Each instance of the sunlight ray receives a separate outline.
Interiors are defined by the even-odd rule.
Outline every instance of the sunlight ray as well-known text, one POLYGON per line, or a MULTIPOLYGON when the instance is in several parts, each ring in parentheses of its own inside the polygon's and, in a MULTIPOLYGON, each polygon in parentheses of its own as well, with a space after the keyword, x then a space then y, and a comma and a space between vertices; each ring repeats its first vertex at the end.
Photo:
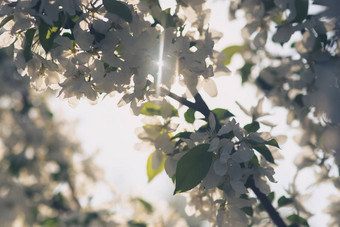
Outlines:
POLYGON ((162 75, 163 69, 162 69, 164 65, 163 59, 164 43, 164 36, 163 33, 160 37, 159 51, 159 55, 158 62, 156 63, 158 66, 158 71, 156 81, 155 79, 156 85, 156 91, 159 96, 160 92, 160 87, 162 79, 162 75))

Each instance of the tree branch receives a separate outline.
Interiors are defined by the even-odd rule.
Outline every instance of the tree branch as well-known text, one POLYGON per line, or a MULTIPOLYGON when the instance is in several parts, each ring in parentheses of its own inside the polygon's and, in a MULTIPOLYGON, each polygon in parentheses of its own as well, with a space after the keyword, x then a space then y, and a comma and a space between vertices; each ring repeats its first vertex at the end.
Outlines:
POLYGON ((207 118, 209 117, 210 113, 211 112, 209 108, 199 93, 198 93, 194 96, 195 100, 195 104, 200 107, 200 112, 207 118))
POLYGON ((265 194, 262 193, 255 185, 255 183, 252 177, 250 177, 248 181, 246 186, 250 187, 256 195, 267 212, 274 223, 275 224, 279 227, 287 227, 287 226, 284 222, 279 214, 273 206, 265 194))
MULTIPOLYGON (((279 227, 287 227, 287 226, 282 219, 265 194, 262 193, 255 185, 255 183, 252 177, 250 177, 246 184, 246 186, 251 188, 256 195, 267 212, 274 223, 279 227)), ((203 114, 206 118, 208 118, 211 111, 199 93, 198 93, 194 96, 195 100, 195 103, 189 101, 185 98, 179 96, 169 91, 168 92, 168 96, 172 98, 182 104, 194 110, 198 111, 203 114)))
POLYGON ((192 109, 201 113, 207 118, 208 118, 211 111, 204 101, 199 93, 197 93, 194 97, 195 99, 195 103, 192 102, 187 100, 188 99, 179 96, 169 91, 166 92, 168 92, 168 96, 182 104, 192 109))

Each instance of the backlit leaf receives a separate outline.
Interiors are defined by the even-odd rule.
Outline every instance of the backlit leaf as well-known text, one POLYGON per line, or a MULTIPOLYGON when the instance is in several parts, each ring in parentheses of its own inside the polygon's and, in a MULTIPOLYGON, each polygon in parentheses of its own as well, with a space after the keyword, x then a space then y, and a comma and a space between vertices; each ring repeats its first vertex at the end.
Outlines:
MULTIPOLYGON (((159 105, 154 104, 150 102, 147 102, 142 109, 140 113, 147 116, 153 116, 158 115, 160 116, 162 112, 162 108, 166 108, 159 105)), ((171 116, 178 116, 178 112, 176 108, 172 106, 172 111, 171 116)))
POLYGON ((46 53, 50 51, 52 48, 54 43, 54 39, 57 37, 60 32, 60 26, 50 26, 42 21, 39 27, 39 41, 46 53))
POLYGON ((153 208, 151 204, 145 200, 141 198, 136 198, 137 201, 141 203, 147 212, 148 213, 152 213, 154 211, 153 208))
POLYGON ((163 159, 161 165, 160 164, 159 168, 155 169, 152 168, 152 159, 155 153, 154 151, 153 154, 152 152, 148 158, 147 163, 147 170, 148 182, 151 182, 152 179, 164 170, 164 164, 166 159, 164 155, 163 154, 163 159))
POLYGON ((229 65, 231 61, 232 56, 236 53, 242 51, 246 47, 238 45, 233 45, 235 46, 230 46, 226 48, 223 50, 222 51, 227 57, 227 59, 223 61, 224 65, 229 65))

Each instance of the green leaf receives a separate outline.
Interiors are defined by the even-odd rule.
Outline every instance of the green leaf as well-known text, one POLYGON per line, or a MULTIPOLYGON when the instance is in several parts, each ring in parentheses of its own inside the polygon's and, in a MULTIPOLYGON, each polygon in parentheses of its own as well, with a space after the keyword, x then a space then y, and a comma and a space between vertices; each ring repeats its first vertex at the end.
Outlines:
POLYGON ((244 208, 240 208, 243 212, 252 217, 253 215, 253 208, 251 207, 242 207, 244 208))
POLYGON ((54 227, 59 226, 60 222, 58 217, 49 217, 51 218, 47 218, 40 222, 41 226, 46 227, 54 227))
POLYGON ((31 49, 32 44, 35 32, 36 32, 36 29, 32 28, 30 29, 28 29, 25 33, 25 40, 23 54, 26 62, 27 62, 32 58, 32 54, 31 49))
POLYGON ((8 22, 13 19, 14 19, 14 15, 10 15, 6 17, 1 21, 0 25, 0 29, 1 28, 8 22))
POLYGON ((148 158, 147 163, 147 170, 148 182, 151 182, 155 176, 156 176, 164 170, 164 165, 166 158, 163 154, 163 159, 161 164, 157 170, 156 168, 156 170, 152 168, 152 159, 155 152, 153 152, 153 154, 152 152, 148 158))
POLYGON ((273 18, 272 16, 272 21, 277 24, 281 24, 283 21, 283 13, 282 12, 278 13, 280 12, 276 12, 276 14, 274 14, 273 18))
POLYGON ((173 27, 177 27, 178 18, 179 17, 175 15, 171 15, 170 10, 170 8, 169 8, 162 11, 158 14, 156 15, 155 13, 153 14, 152 15, 155 20, 155 22, 161 25, 162 25, 163 28, 173 27))
MULTIPOLYGON (((167 108, 164 106, 162 106, 154 104, 150 102, 146 102, 140 113, 147 116, 153 116, 158 115, 159 117, 162 113, 162 108, 167 108)), ((178 116, 178 112, 176 108, 172 106, 172 111, 171 116, 178 116)))
POLYGON ((234 114, 233 114, 227 110, 225 109, 219 108, 215 108, 217 109, 213 109, 212 111, 216 116, 218 121, 220 121, 234 116, 234 114))
POLYGON ((271 139, 271 140, 265 142, 266 145, 274 146, 278 148, 280 148, 276 140, 275 139, 271 139))
POLYGON ((287 220, 288 220, 294 224, 298 224, 301 225, 306 226, 308 227, 309 225, 307 221, 307 220, 296 214, 293 214, 289 216, 288 215, 287 220))
POLYGON ((212 161, 212 152, 207 152, 208 148, 209 148, 209 144, 200 144, 187 152, 178 162, 176 169, 176 185, 175 189, 174 194, 187 191, 193 188, 198 185, 207 174, 211 165, 212 161))
POLYGON ((255 144, 251 146, 257 151, 268 161, 274 164, 275 164, 274 159, 269 149, 263 144, 255 144))
POLYGON ((296 15, 292 22, 296 22, 300 23, 301 22, 307 17, 309 4, 309 0, 295 0, 294 2, 294 6, 296 11, 296 15))
POLYGON ((281 196, 278 200, 278 206, 280 207, 293 203, 293 199, 287 198, 285 196, 281 196))
POLYGON ((246 82, 247 81, 248 81, 249 76, 251 72, 251 68, 255 65, 252 63, 246 62, 248 63, 245 63, 241 69, 240 69, 242 81, 242 84, 246 82))
POLYGON ((256 121, 253 122, 244 126, 244 129, 249 133, 258 131, 260 127, 259 123, 256 121))
MULTIPOLYGON (((61 26, 57 25, 52 27, 42 21, 39 27, 39 39, 40 43, 47 54, 52 48, 54 43, 54 39, 58 36, 60 32, 61 26)), ((60 20, 59 22, 56 24, 60 24, 60 20)))
POLYGON ((146 224, 142 222, 138 222, 131 220, 129 221, 128 222, 128 226, 131 227, 147 227, 147 224, 146 224))
POLYGON ((248 162, 251 164, 251 165, 259 167, 260 165, 258 159, 256 155, 253 155, 252 159, 248 162))
POLYGON ((154 210, 153 209, 152 205, 148 202, 141 198, 136 198, 137 201, 141 203, 147 212, 148 213, 153 213, 154 210))
POLYGON ((274 192, 270 192, 267 196, 268 200, 272 203, 273 202, 275 197, 275 193, 274 192))
POLYGON ((194 124, 195 118, 195 113, 196 111, 190 108, 184 113, 185 120, 187 121, 187 122, 192 124, 193 122, 194 124))
POLYGON ((236 53, 241 51, 245 49, 245 48, 244 44, 243 46, 237 45, 233 45, 235 46, 230 46, 226 48, 223 50, 222 51, 227 57, 227 59, 223 61, 224 65, 226 65, 226 66, 230 64, 232 56, 236 53))
POLYGON ((132 14, 128 6, 124 3, 119 1, 113 0, 103 0, 103 3, 106 10, 110 13, 115 14, 120 17, 126 21, 130 23, 132 22, 132 14))
POLYGON ((179 133, 169 139, 172 140, 173 140, 177 138, 184 138, 189 139, 191 134, 193 133, 191 132, 181 132, 179 133))

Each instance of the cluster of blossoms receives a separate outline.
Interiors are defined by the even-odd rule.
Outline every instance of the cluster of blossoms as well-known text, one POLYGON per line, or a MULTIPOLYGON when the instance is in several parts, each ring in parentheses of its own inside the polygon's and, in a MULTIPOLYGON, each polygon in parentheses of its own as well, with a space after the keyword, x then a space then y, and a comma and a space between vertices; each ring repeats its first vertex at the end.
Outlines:
POLYGON ((299 170, 308 167, 314 167, 319 176, 317 182, 332 180, 335 187, 339 188, 334 172, 338 170, 340 165, 340 158, 338 135, 339 137, 339 107, 338 103, 339 97, 339 16, 335 11, 339 9, 339 3, 335 1, 305 1, 275 0, 273 1, 258 1, 259 5, 252 1, 234 1, 231 7, 233 13, 241 9, 245 12, 247 19, 247 24, 244 29, 249 32, 244 32, 245 44, 241 52, 246 62, 241 71, 243 80, 244 72, 254 71, 249 78, 246 74, 246 79, 255 81, 260 90, 264 92, 274 106, 283 106, 289 111, 287 121, 289 125, 298 119, 300 134, 294 138, 298 144, 303 147, 302 152, 297 155, 295 163, 299 170), (261 47, 257 37, 261 32, 252 34, 255 29, 252 25, 256 25, 258 29, 267 29, 265 36, 268 42, 263 42, 261 47), (284 56, 272 47, 273 43, 269 43, 269 37, 274 42, 276 48, 282 50, 284 56))
POLYGON ((190 135, 190 140, 185 140, 187 143, 189 148, 196 144, 206 143, 210 144, 207 152, 212 152, 216 158, 212 164, 212 170, 207 175, 202 183, 202 187, 208 189, 223 184, 224 191, 232 193, 243 194, 247 192, 245 185, 250 175, 253 175, 255 184, 264 194, 268 194, 270 191, 269 187, 263 179, 264 175, 265 176, 274 183, 275 181, 273 177, 274 172, 273 168, 269 166, 267 167, 256 165, 256 161, 252 160, 254 158, 254 152, 251 144, 258 144, 267 142, 257 133, 253 131, 249 133, 238 125, 234 119, 225 124, 217 131, 214 117, 212 114, 209 120, 210 129, 208 133, 204 132, 195 132, 190 135), (242 162, 245 167, 242 168, 242 162))
POLYGON ((96 102, 99 94, 117 92, 126 94, 123 99, 126 104, 132 101, 144 100, 146 96, 160 96, 160 87, 170 88, 177 76, 185 85, 194 96, 197 92, 196 86, 199 80, 212 78, 215 70, 227 70, 217 61, 217 57, 213 51, 214 39, 220 38, 207 30, 200 21, 199 14, 203 14, 202 7, 188 5, 184 3, 177 7, 185 12, 191 9, 191 23, 185 22, 188 16, 172 15, 167 11, 163 11, 156 2, 138 3, 136 9, 131 5, 115 1, 105 1, 101 4, 96 1, 58 1, 2 1, 0 15, 3 22, 0 47, 5 47, 14 44, 14 58, 18 69, 22 75, 28 75, 31 79, 31 85, 41 92, 48 87, 55 89, 61 88, 59 95, 74 102, 80 98, 85 97, 92 102, 96 102), (121 7, 123 11, 117 12, 115 7, 121 7))
MULTIPOLYGON (((137 131, 138 137, 144 142, 137 147, 144 150, 156 149, 150 156, 148 174, 150 180, 164 168, 169 177, 176 181, 175 193, 192 189, 187 195, 188 199, 187 214, 199 217, 219 226, 235 224, 239 226, 246 226, 251 223, 259 223, 265 218, 256 207, 256 199, 248 196, 249 179, 253 179, 255 185, 263 194, 268 195, 271 191, 266 179, 274 182, 274 170, 269 157, 265 155, 259 159, 259 155, 254 152, 265 145, 272 138, 266 133, 260 134, 248 128, 249 132, 239 126, 234 119, 230 120, 226 119, 221 121, 211 113, 208 120, 208 124, 193 132, 181 132, 175 135, 178 125, 170 124, 169 117, 163 117, 163 121, 158 118, 147 118, 146 125, 137 131), (189 178, 195 178, 197 173, 203 170, 204 174, 195 183, 191 184, 189 178), (188 178, 186 182, 181 181, 182 170, 186 166, 192 166, 185 169, 188 178), (252 216, 248 215, 243 209, 252 210, 252 216), (187 173, 193 171, 192 175, 187 173)), ((262 111, 262 100, 257 107, 252 109, 254 120, 264 115, 262 111)))

